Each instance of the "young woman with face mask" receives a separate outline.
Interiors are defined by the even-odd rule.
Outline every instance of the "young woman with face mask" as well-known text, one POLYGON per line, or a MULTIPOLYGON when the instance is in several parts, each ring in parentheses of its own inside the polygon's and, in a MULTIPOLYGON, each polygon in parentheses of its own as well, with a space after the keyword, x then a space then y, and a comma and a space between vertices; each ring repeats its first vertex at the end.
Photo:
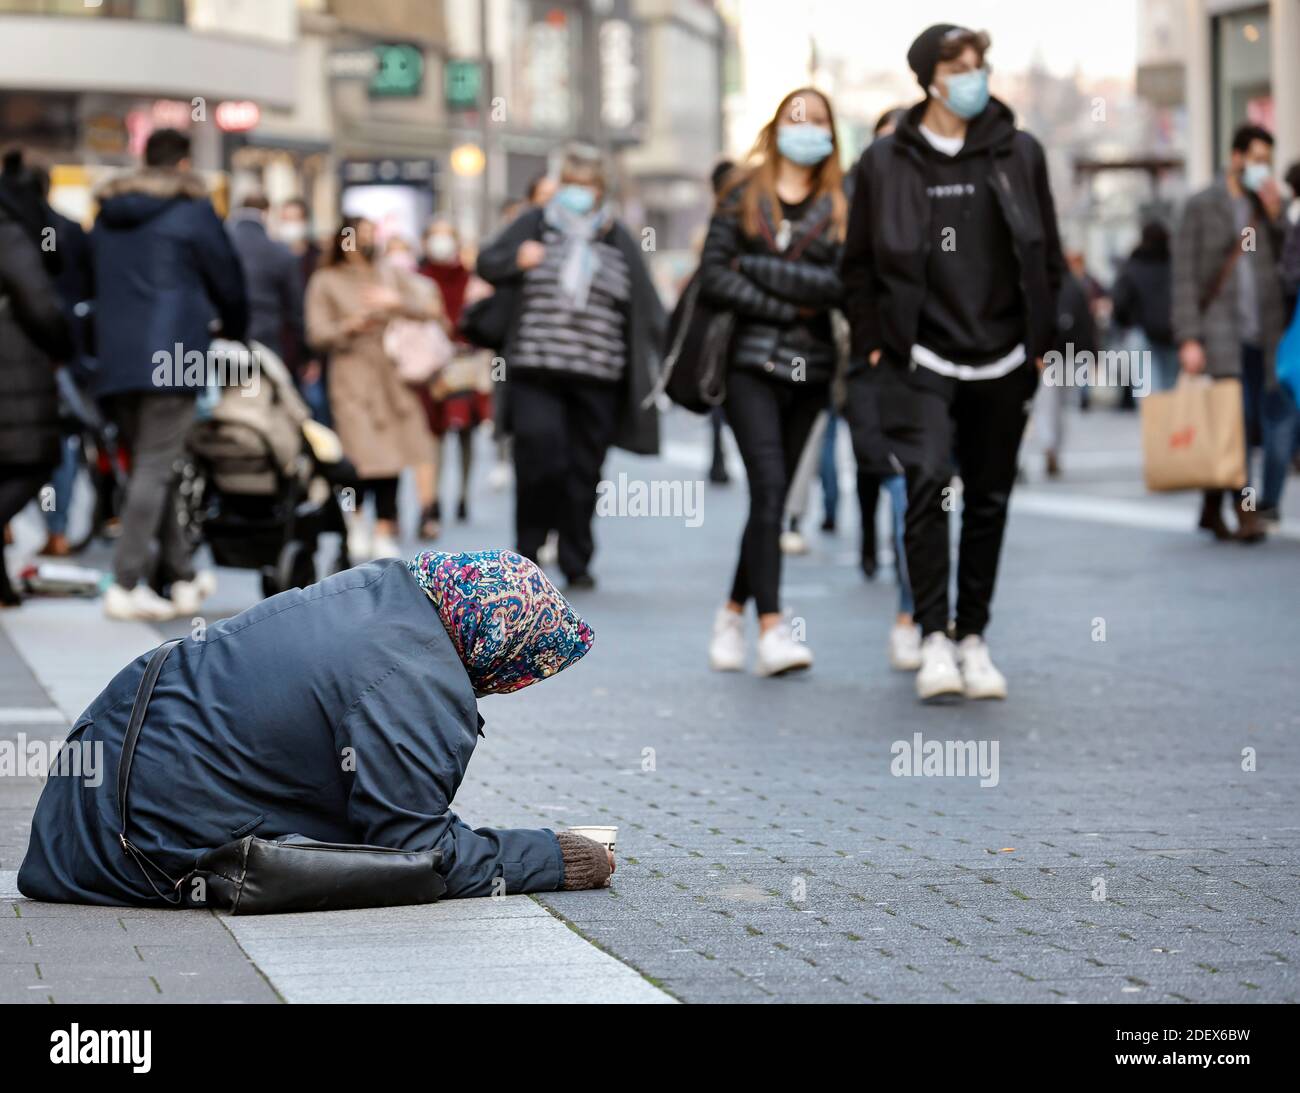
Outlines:
POLYGON ((987 34, 942 23, 919 34, 906 58, 927 97, 906 112, 893 134, 870 145, 856 169, 843 264, 846 312, 851 324, 850 407, 855 384, 875 384, 882 427, 892 455, 906 471, 905 553, 922 641, 916 688, 919 698, 1004 698, 1007 687, 984 642, 1020 442, 1037 384, 1041 357, 1056 344, 1057 297, 1065 269, 1043 150, 1033 137, 1016 127, 1011 110, 988 94, 987 34), (954 452, 963 485, 956 610, 949 605, 951 483, 954 452))
POLYGON ((514 440, 517 550, 534 560, 551 530, 558 532, 558 564, 572 588, 588 588, 595 584, 589 568, 595 550, 592 527, 602 466, 611 443, 642 455, 658 453, 658 430, 655 410, 644 405, 653 385, 665 317, 638 244, 605 203, 606 183, 603 163, 595 150, 579 146, 565 152, 557 193, 545 204, 522 214, 480 253, 477 272, 488 282, 517 289, 518 302, 502 356, 507 380, 497 418, 514 440))
POLYGON ((788 486, 817 415, 826 405, 837 356, 829 312, 840 304, 841 288, 837 270, 846 212, 831 103, 821 92, 804 87, 788 94, 758 137, 748 159, 729 179, 711 222, 701 258, 701 291, 716 307, 730 311, 736 320, 727 372, 725 412, 745 465, 750 491, 750 510, 728 599, 715 617, 709 652, 710 666, 719 671, 742 670, 746 659, 744 612, 753 599, 759 622, 756 671, 763 676, 810 668, 813 656, 806 644, 796 639, 779 605, 781 520, 788 486))

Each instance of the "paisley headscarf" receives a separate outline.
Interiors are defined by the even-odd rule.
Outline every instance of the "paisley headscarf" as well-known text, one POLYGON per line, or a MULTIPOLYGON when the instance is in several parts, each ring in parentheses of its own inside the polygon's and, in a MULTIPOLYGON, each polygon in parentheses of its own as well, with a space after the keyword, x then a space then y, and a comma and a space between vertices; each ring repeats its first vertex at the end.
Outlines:
POLYGON ((511 551, 493 550, 454 554, 430 551, 421 553, 407 565, 436 608, 478 695, 509 693, 557 673, 583 657, 595 639, 592 629, 577 615, 543 572, 532 562, 511 551))

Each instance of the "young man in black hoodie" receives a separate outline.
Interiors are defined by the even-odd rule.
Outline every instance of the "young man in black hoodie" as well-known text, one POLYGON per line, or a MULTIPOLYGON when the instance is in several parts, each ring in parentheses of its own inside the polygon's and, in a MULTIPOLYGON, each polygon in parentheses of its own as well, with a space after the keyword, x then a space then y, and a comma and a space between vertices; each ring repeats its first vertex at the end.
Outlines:
POLYGON ((1057 297, 1064 267, 1043 150, 1030 135, 1016 128, 1011 110, 988 94, 987 34, 943 23, 924 31, 910 47, 907 60, 928 97, 908 111, 893 134, 870 145, 857 169, 841 269, 854 348, 849 383, 878 383, 882 427, 908 479, 906 558, 923 639, 916 689, 923 701, 964 694, 971 698, 1005 698, 1006 680, 993 664, 984 640, 1018 451, 1045 352, 1053 346, 1057 297), (962 521, 954 634, 950 637, 948 512, 953 508, 953 457, 963 479, 962 521))

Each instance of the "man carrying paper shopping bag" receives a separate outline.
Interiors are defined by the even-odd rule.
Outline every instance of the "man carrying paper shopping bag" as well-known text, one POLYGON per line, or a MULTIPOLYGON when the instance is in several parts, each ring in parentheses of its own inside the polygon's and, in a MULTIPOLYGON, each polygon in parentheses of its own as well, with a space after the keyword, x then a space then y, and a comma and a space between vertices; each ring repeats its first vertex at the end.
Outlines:
MULTIPOLYGON (((1243 125, 1234 134, 1228 168, 1220 178, 1188 200, 1173 242, 1173 321, 1181 368, 1185 373, 1240 379, 1247 451, 1262 442, 1266 461, 1276 458, 1268 435, 1269 423, 1262 410, 1266 396, 1276 386, 1275 353, 1287 320, 1277 266, 1282 227, 1281 191, 1272 175, 1273 136, 1257 125, 1243 125)), ((1219 538, 1255 542, 1265 535, 1249 491, 1237 492, 1238 527, 1235 536, 1226 526, 1221 512, 1223 489, 1206 489, 1199 526, 1219 538)))

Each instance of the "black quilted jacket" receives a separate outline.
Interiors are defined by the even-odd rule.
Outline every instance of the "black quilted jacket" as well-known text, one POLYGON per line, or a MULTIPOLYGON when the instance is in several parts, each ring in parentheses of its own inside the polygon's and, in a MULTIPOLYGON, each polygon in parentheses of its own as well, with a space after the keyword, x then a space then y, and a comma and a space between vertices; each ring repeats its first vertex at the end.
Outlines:
POLYGON ((739 216, 739 199, 730 200, 713 215, 701 256, 701 291, 715 306, 733 311, 737 321, 731 349, 730 367, 762 371, 790 382, 829 383, 835 370, 836 354, 829 313, 841 305, 842 289, 838 273, 840 246, 833 236, 830 198, 826 196, 812 203, 799 221, 791 225, 788 244, 782 252, 776 244, 781 232, 766 209, 764 231, 753 237, 745 235, 739 216))
POLYGON ((55 462, 59 456, 61 436, 55 378, 55 362, 69 360, 73 349, 69 327, 54 286, 42 262, 42 253, 23 226, 0 205, 0 465, 29 465, 55 462))

